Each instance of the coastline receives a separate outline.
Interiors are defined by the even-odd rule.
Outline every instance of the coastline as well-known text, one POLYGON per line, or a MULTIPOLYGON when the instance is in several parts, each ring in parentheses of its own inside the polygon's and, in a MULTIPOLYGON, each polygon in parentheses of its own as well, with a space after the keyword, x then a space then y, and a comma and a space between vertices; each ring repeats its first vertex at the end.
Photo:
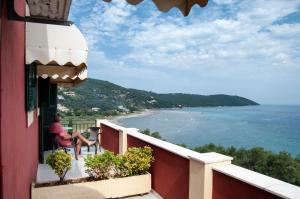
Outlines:
POLYGON ((111 122, 116 124, 120 125, 119 120, 126 118, 141 117, 142 117, 154 114, 155 112, 165 110, 180 110, 183 108, 158 108, 154 109, 146 109, 139 111, 135 111, 137 112, 121 115, 115 116, 111 116, 107 118, 106 119, 111 122))
POLYGON ((259 146, 274 152, 285 151, 289 152, 294 158, 299 152, 299 148, 297 144, 298 134, 294 134, 300 129, 299 120, 299 116, 300 106, 268 105, 262 105, 258 106, 238 107, 216 107, 204 108, 200 107, 179 109, 153 109, 136 112, 131 114, 115 116, 107 119, 122 126, 126 126, 141 129, 149 129, 154 132, 158 131, 164 139, 174 143, 184 143, 189 147, 195 147, 209 143, 213 143, 228 147, 232 146, 250 148, 259 146), (155 115, 146 116, 153 113, 155 115), (247 138, 245 141, 245 135, 247 138))
POLYGON ((108 121, 109 121, 116 124, 121 124, 118 122, 122 119, 129 118, 138 117, 142 117, 154 114, 157 110, 153 109, 144 109, 146 110, 139 111, 132 113, 124 115, 122 115, 114 116, 108 119, 108 121))

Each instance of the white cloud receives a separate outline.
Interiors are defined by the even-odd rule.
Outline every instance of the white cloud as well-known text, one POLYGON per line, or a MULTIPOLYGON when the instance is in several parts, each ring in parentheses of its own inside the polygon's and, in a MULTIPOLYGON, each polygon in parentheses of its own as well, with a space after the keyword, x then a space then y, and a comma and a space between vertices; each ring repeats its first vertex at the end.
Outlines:
POLYGON ((126 20, 136 8, 128 5, 125 1, 114 1, 109 4, 102 1, 88 1, 93 4, 88 7, 88 9, 83 7, 88 6, 87 1, 75 1, 75 6, 72 7, 72 10, 71 15, 74 17, 74 13, 73 15, 72 12, 74 12, 82 16, 77 20, 78 16, 74 18, 76 21, 87 40, 89 45, 93 49, 97 49, 100 44, 106 42, 106 38, 108 37, 115 40, 123 36, 120 33, 120 28, 129 25, 135 21, 128 21, 126 20), (87 9, 85 13, 78 13, 78 9, 79 10, 83 9, 87 9))
MULTIPOLYGON (((269 57, 282 57, 283 54, 292 54, 296 47, 290 44, 297 42, 298 38, 293 36, 291 43, 283 43, 279 38, 276 38, 272 31, 268 33, 261 30, 267 26, 269 30, 272 30, 272 23, 284 16, 295 11, 297 7, 294 3, 288 4, 285 2, 275 2, 274 4, 263 7, 256 8, 257 4, 253 4, 245 10, 241 10, 229 19, 215 19, 214 21, 204 22, 193 21, 190 23, 183 23, 185 19, 178 20, 178 18, 165 20, 156 19, 150 19, 143 24, 139 31, 134 31, 136 34, 131 37, 127 38, 128 43, 134 50, 124 57, 142 63, 141 65, 157 67, 161 65, 163 67, 172 67, 180 69, 184 68, 197 69, 201 65, 209 64, 221 67, 225 66, 230 67, 232 63, 239 59, 244 59, 238 61, 245 62, 253 61, 253 63, 258 62, 267 66, 274 64, 274 60, 269 57), (284 11, 278 12, 282 9, 284 11)), ((288 34, 292 32, 297 32, 294 27, 289 26, 288 34)), ((267 5, 258 1, 259 6, 267 5)), ((240 63, 242 65, 249 66, 245 63, 240 63)))
POLYGON ((212 1, 218 5, 225 5, 234 4, 238 1, 236 0, 214 0, 212 1))
POLYGON ((274 1, 266 0, 256 0, 252 1, 243 1, 240 5, 240 9, 237 14, 236 18, 243 23, 246 23, 250 25, 255 26, 258 28, 261 28, 265 26, 270 25, 274 22, 289 14, 297 11, 299 5, 299 1, 295 0, 288 1, 272 0, 274 1))
MULTIPOLYGON (((259 0, 255 1, 214 0, 215 5, 210 3, 206 9, 193 8, 190 17, 184 18, 179 13, 162 14, 158 12, 152 2, 145 2, 140 6, 136 7, 127 5, 124 1, 114 1, 110 4, 106 4, 101 1, 94 1, 93 8, 85 15, 76 20, 87 39, 92 50, 96 52, 90 55, 90 64, 94 73, 102 77, 101 72, 105 69, 106 76, 115 77, 108 75, 109 70, 121 79, 123 78, 132 83, 132 78, 141 79, 138 75, 144 75, 144 81, 153 81, 153 77, 161 78, 161 82, 167 83, 164 79, 171 80, 172 78, 191 83, 191 89, 200 92, 209 92, 205 90, 198 90, 192 88, 204 79, 208 82, 219 78, 237 82, 248 81, 262 82, 267 81, 285 80, 296 74, 300 74, 300 24, 276 24, 277 21, 290 14, 299 10, 300 1, 259 0)), ((239 84, 240 88, 236 88, 237 92, 247 88, 248 84, 239 84)), ((296 86, 300 86, 300 82, 293 82, 292 89, 296 86)), ((152 88, 158 91, 167 89, 167 86, 162 88, 152 88)), ((231 90, 225 87, 224 92, 231 90)), ((80 4, 76 4, 76 8, 80 8, 80 4)), ((84 6, 86 1, 81 1, 84 6)))

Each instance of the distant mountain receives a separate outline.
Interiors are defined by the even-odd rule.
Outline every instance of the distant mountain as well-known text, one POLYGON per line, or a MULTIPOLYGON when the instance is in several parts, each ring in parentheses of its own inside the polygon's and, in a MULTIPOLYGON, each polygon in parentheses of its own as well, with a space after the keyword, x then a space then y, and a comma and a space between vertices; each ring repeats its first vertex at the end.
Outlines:
POLYGON ((143 109, 160 108, 190 107, 226 106, 237 106, 258 105, 258 103, 242 97, 219 94, 221 95, 207 95, 209 96, 202 95, 190 94, 176 93, 160 94, 152 92, 134 89, 125 88, 106 81, 89 78, 78 87, 66 88, 60 88, 58 92, 58 103, 63 106, 71 110, 78 109, 83 109, 100 108, 100 111, 118 110, 121 111, 134 111, 143 109))

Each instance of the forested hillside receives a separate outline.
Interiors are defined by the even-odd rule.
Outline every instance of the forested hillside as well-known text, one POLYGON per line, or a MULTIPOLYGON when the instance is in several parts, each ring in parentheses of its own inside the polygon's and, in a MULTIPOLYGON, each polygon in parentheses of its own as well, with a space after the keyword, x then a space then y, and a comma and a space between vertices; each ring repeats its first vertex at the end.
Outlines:
POLYGON ((102 112, 114 113, 117 112, 130 112, 138 110, 156 108, 192 107, 207 106, 234 106, 257 105, 257 103, 248 99, 239 96, 219 95, 208 95, 210 96, 177 93, 161 94, 140 90, 125 88, 109 82, 90 78, 80 85, 81 86, 70 88, 60 88, 58 92, 58 103, 70 111, 77 110, 90 110, 94 107, 94 111, 98 110, 102 112))

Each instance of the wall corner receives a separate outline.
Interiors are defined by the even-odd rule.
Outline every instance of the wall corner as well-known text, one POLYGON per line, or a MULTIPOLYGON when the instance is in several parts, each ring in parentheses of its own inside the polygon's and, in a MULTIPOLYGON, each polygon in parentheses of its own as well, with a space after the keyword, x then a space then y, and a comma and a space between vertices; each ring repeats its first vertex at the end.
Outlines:
POLYGON ((119 154, 124 155, 127 150, 127 133, 125 131, 121 130, 119 130, 119 154))
POLYGON ((190 158, 189 163, 189 169, 190 167, 189 175, 189 199, 212 199, 213 179, 213 167, 222 165, 226 165, 231 164, 231 160, 223 160, 212 162, 199 161, 198 159, 190 158))

